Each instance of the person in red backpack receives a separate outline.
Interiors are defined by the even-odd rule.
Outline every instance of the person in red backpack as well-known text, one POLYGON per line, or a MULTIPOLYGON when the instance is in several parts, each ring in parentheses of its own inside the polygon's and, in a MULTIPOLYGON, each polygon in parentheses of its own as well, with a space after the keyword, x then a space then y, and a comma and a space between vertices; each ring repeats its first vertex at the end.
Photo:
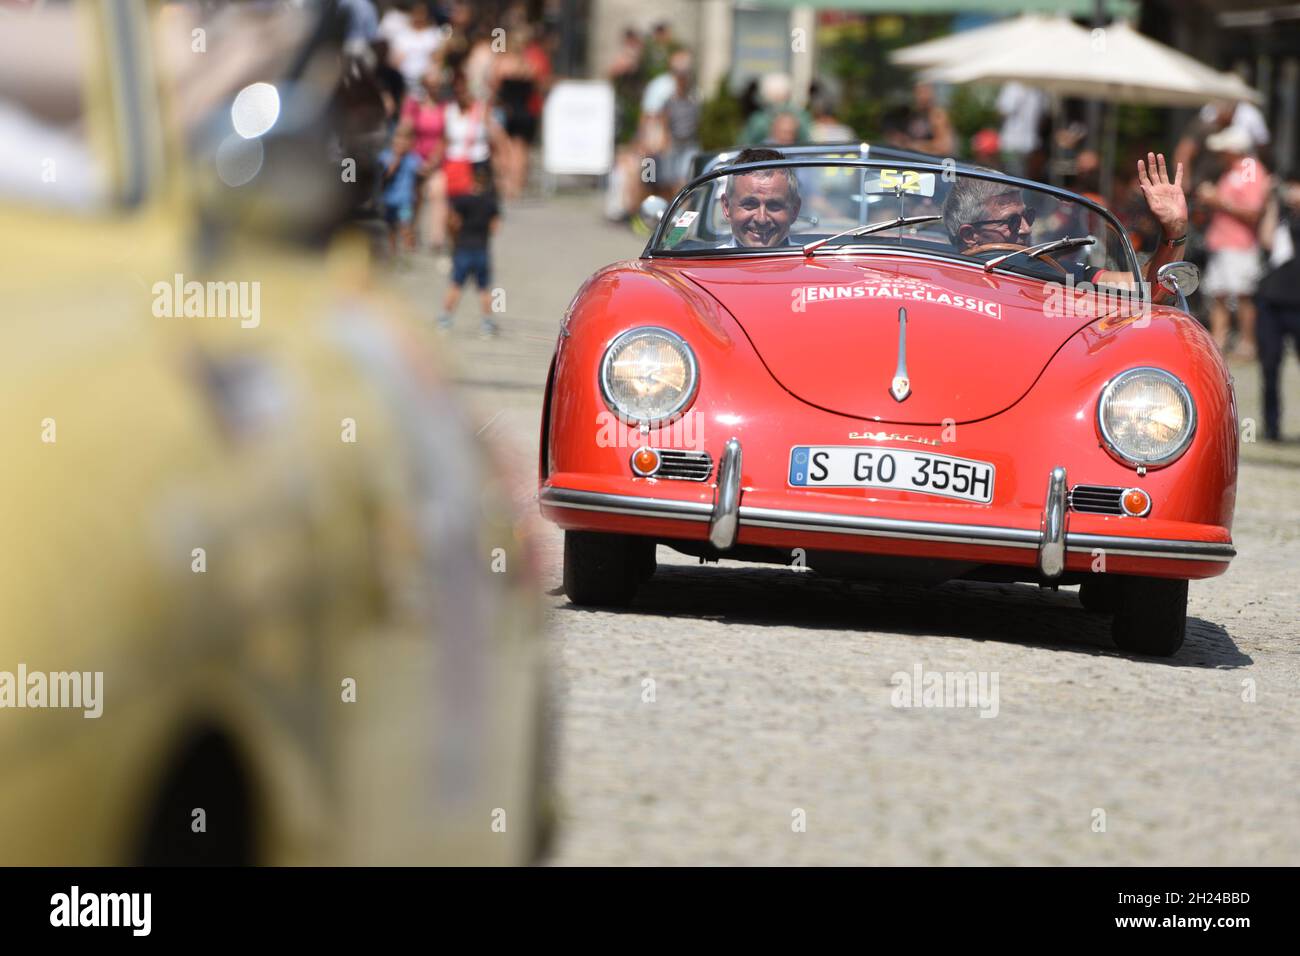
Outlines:
POLYGON ((475 170, 485 169, 490 177, 493 145, 502 142, 504 133, 485 102, 471 98, 464 71, 457 70, 452 80, 452 99, 444 106, 444 125, 446 146, 443 167, 446 179, 447 196, 451 198, 472 192, 475 170))

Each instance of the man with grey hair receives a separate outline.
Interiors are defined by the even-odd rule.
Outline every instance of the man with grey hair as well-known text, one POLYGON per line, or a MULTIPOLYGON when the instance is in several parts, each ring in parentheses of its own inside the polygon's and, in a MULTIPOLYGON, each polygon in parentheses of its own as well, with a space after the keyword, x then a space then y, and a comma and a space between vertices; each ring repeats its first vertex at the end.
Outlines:
MULTIPOLYGON (((722 212, 732 231, 732 239, 721 247, 771 247, 787 245, 789 241, 789 230, 797 218, 801 204, 798 181, 792 168, 771 168, 736 174, 727 177, 726 188, 720 200, 722 212)), ((736 165, 785 159, 782 153, 774 149, 750 148, 742 151, 732 163, 736 165)))
MULTIPOLYGON (((971 255, 1030 245, 1036 210, 1026 207, 1022 190, 1003 182, 960 176, 949 192, 943 206, 943 221, 953 246, 962 253, 971 255)), ((1152 284, 1159 268, 1166 263, 1180 260, 1186 239, 1188 215, 1186 201, 1182 188, 1182 167, 1180 163, 1171 181, 1163 154, 1148 153, 1146 161, 1137 161, 1139 184, 1152 215, 1161 225, 1163 237, 1148 263, 1145 280, 1152 284)), ((1125 271, 1092 268, 1079 263, 1061 263, 1078 283, 1087 282, 1128 288, 1134 286, 1132 275, 1125 271)))
POLYGON ((1013 242, 1025 245, 1033 222, 1033 214, 1025 209, 1023 193, 1021 189, 1004 182, 966 177, 959 177, 947 194, 942 210, 944 225, 954 246, 960 251, 964 252, 989 242, 1013 242), (1008 224, 999 220, 1000 214, 1009 209, 1008 215, 1017 215, 1015 232, 1000 231, 1008 224))

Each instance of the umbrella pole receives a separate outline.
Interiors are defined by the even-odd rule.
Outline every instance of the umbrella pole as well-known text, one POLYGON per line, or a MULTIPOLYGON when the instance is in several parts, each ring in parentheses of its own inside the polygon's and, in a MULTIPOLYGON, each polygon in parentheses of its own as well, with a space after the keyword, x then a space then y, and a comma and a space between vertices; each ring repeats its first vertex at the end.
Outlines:
POLYGON ((1105 105, 1105 131, 1099 181, 1099 190, 1108 208, 1112 202, 1113 174, 1117 148, 1119 103, 1113 102, 1105 105))
POLYGON ((1061 116, 1061 97, 1053 91, 1050 95, 1051 103, 1051 118, 1049 138, 1048 163, 1048 180, 1051 185, 1059 185, 1058 177, 1059 163, 1059 150, 1057 138, 1061 116))
MULTIPOLYGON (((1086 119, 1087 125, 1086 148, 1104 153, 1105 145, 1103 128, 1105 104, 1094 97, 1088 100, 1086 119)), ((1092 25, 1094 32, 1102 30, 1106 23, 1106 0, 1093 0, 1092 25)))

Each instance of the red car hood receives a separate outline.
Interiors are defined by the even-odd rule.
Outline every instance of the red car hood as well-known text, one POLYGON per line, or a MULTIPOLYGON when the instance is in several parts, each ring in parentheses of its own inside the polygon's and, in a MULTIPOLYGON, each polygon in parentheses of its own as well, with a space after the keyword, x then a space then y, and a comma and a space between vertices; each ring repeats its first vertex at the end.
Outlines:
POLYGON ((1060 286, 987 274, 967 266, 906 257, 839 258, 801 257, 690 264, 681 273, 715 297, 738 321, 775 378, 796 397, 812 405, 854 417, 903 424, 943 424, 946 418, 958 423, 985 418, 1006 409, 1026 393, 1053 355, 1076 331, 1095 319, 1093 297, 1065 295, 1060 286), (911 394, 899 403, 889 393, 898 360, 899 308, 906 308, 906 359, 911 394))

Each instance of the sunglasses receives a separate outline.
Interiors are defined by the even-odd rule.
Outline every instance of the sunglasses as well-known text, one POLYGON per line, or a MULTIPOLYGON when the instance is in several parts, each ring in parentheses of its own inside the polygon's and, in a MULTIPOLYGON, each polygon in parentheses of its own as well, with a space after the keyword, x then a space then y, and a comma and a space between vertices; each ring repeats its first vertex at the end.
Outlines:
POLYGON ((1012 235, 1020 234, 1022 221, 1032 228, 1036 218, 1036 211, 1031 208, 1022 213, 1016 213, 1002 219, 977 220, 970 224, 974 226, 991 225, 999 225, 1005 227, 1012 235))

